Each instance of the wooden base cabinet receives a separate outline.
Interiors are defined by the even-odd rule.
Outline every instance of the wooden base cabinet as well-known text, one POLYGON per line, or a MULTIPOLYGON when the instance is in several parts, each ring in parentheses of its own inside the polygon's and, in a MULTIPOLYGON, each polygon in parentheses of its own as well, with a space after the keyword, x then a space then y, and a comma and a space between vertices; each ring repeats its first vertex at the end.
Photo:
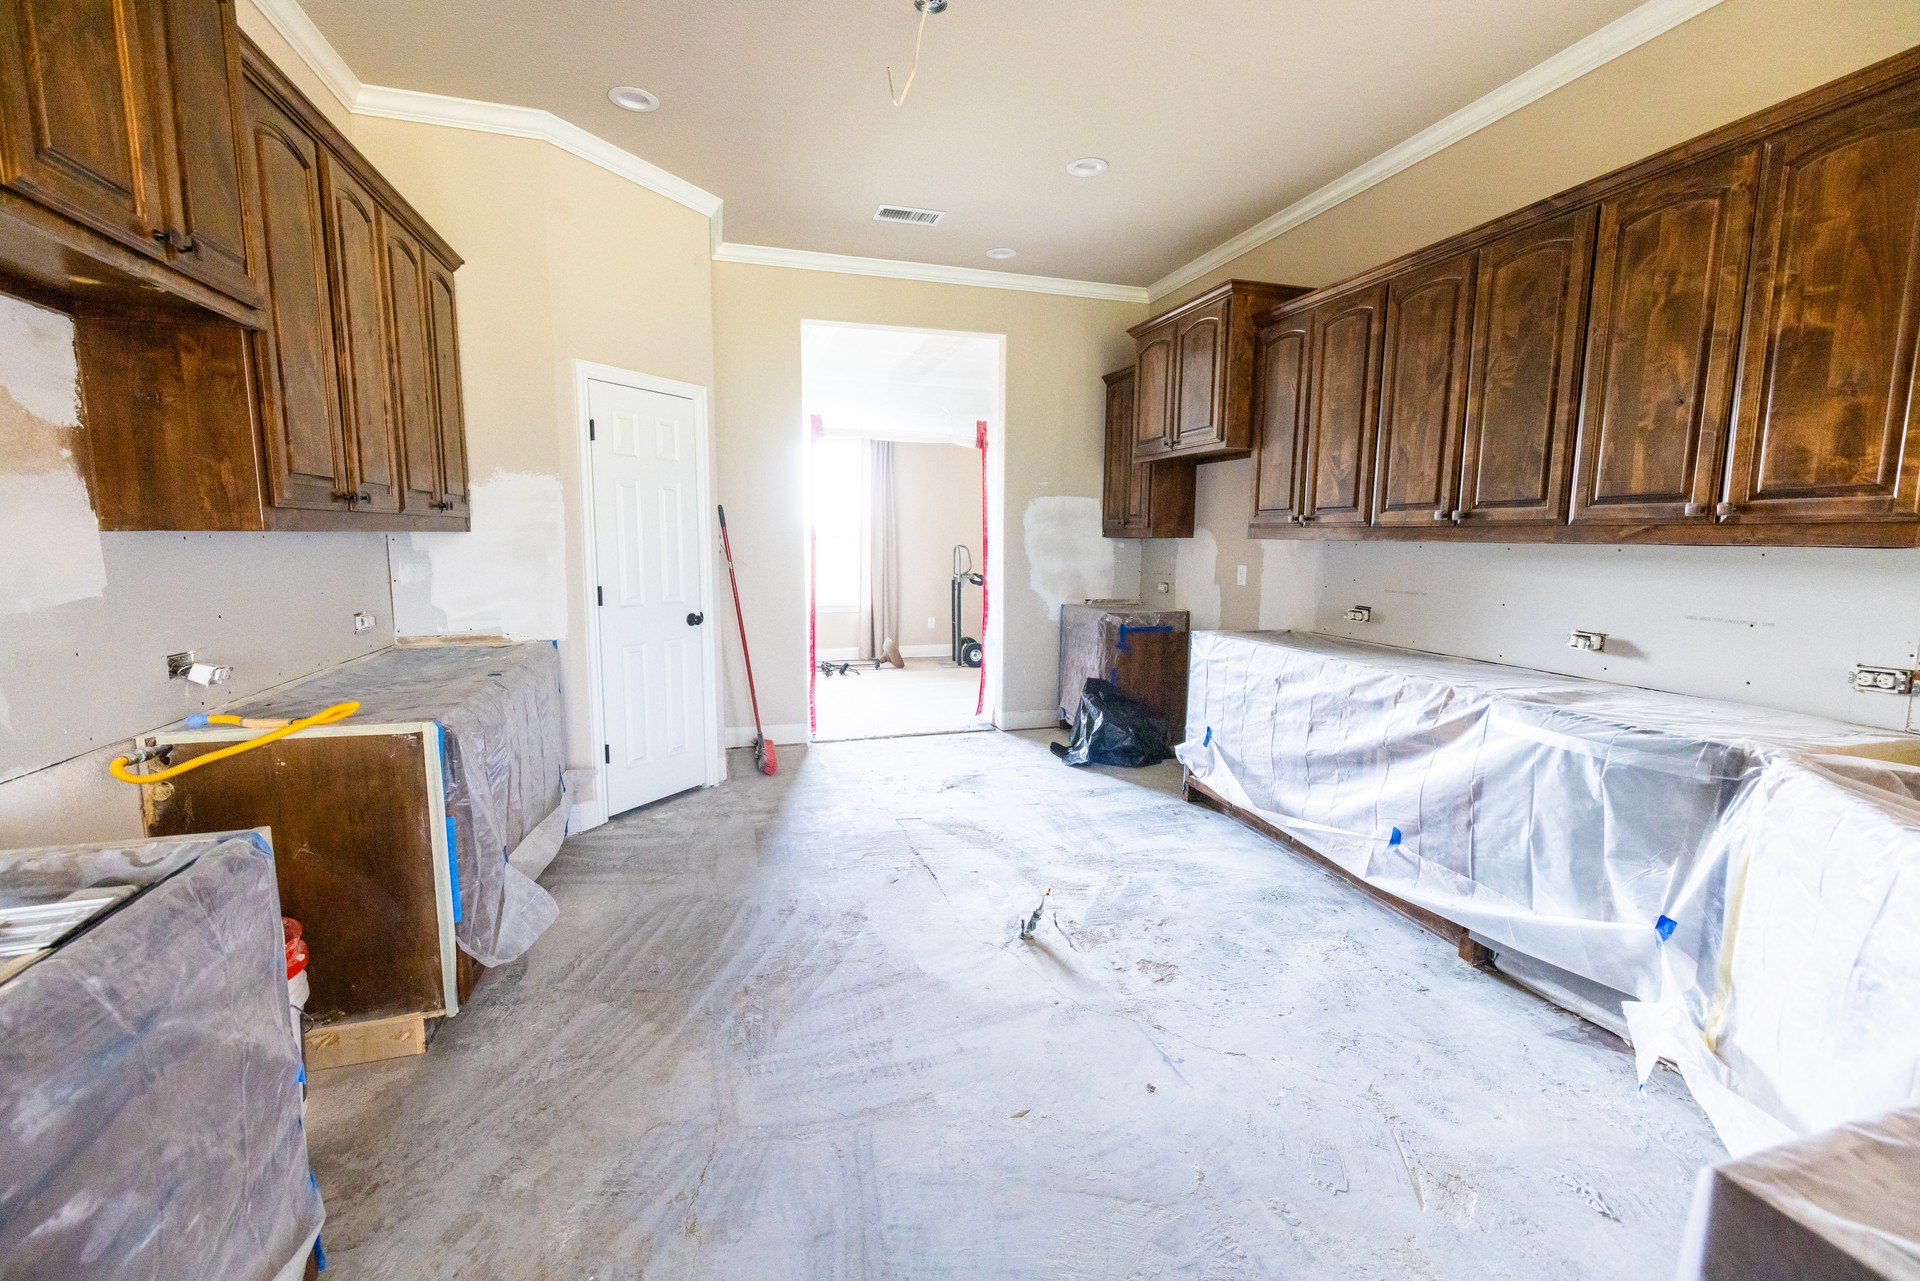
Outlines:
POLYGON ((1110 538, 1191 538, 1195 523, 1196 481, 1194 464, 1180 462, 1136 463, 1132 455, 1136 370, 1129 368, 1106 375, 1105 465, 1103 479, 1103 533, 1110 538))
POLYGON ((1630 167, 1299 300, 1267 316, 1255 341, 1256 477, 1250 533, 1254 536, 1628 543, 1920 546, 1920 426, 1915 420, 1920 341, 1920 50, 1912 51, 1630 167), (1377 379, 1362 356, 1362 330, 1384 333, 1377 379))

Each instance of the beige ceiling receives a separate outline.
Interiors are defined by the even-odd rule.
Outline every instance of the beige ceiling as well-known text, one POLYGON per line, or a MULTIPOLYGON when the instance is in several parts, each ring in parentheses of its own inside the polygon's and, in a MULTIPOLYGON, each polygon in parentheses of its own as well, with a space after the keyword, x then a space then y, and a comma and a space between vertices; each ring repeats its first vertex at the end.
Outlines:
POLYGON ((1637 0, 957 0, 928 22, 919 76, 904 107, 890 105, 885 68, 905 75, 918 16, 907 0, 303 0, 308 13, 364 82, 546 109, 724 198, 727 241, 1145 285, 1516 76, 1635 7, 1637 0), (876 224, 871 214, 884 201, 948 211, 936 229, 876 224), (613 84, 639 84, 663 99, 659 112, 639 116, 614 108, 603 95, 613 84), (1107 158, 1112 169, 1097 179, 1070 178, 1064 165, 1085 154, 1107 158), (1020 256, 997 265, 984 252, 1004 244, 1020 256))

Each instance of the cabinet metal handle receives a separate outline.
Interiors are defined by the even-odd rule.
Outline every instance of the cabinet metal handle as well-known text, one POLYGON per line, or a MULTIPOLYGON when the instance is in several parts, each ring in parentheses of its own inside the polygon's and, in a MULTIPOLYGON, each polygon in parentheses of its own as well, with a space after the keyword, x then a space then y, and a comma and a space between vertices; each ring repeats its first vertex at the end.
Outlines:
POLYGON ((444 511, 451 510, 455 504, 452 499, 442 499, 431 502, 431 506, 436 509, 444 511))
POLYGON ((1453 513, 1445 509, 1439 509, 1432 513, 1433 519, 1440 521, 1447 521, 1453 519, 1453 513))
POLYGON ((372 500, 370 493, 362 491, 356 495, 357 500, 362 503, 370 503, 372 500))
POLYGON ((152 234, 153 238, 179 254, 191 254, 197 251, 197 240, 190 234, 183 235, 174 229, 156 229, 152 234))
POLYGON ((1465 509, 1454 509, 1451 514, 1451 519, 1454 524, 1459 524, 1464 521, 1466 514, 1465 509))
POLYGON ((704 621, 704 614, 699 612, 691 612, 686 617, 686 621, 689 626, 700 626, 704 621))
POLYGON ((1723 501, 1717 504, 1715 511, 1716 518, 1724 520, 1738 514, 1740 509, 1738 504, 1723 501))
POLYGON ((1690 501, 1683 506, 1683 515, 1687 517, 1699 517, 1708 514, 1708 509, 1705 504, 1690 501))
POLYGON ((351 491, 333 491, 330 496, 334 501, 351 503, 356 498, 356 494, 351 491))

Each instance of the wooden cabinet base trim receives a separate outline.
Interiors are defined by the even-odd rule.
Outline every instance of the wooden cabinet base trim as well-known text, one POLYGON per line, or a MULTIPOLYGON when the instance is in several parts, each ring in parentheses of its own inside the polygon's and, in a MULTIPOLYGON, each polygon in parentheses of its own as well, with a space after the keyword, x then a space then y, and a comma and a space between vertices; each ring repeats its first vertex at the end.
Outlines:
POLYGON ((1909 523, 1852 523, 1774 525, 1713 523, 1678 525, 1507 525, 1438 525, 1433 529, 1405 526, 1354 527, 1283 525, 1255 521, 1248 525, 1248 537, 1263 540, 1380 541, 1410 542, 1708 546, 1905 548, 1920 547, 1920 525, 1909 523))
POLYGON ((310 1072, 423 1054, 428 1046, 428 1017, 419 1013, 387 1017, 347 1020, 314 1026, 304 1032, 305 1065, 310 1072))

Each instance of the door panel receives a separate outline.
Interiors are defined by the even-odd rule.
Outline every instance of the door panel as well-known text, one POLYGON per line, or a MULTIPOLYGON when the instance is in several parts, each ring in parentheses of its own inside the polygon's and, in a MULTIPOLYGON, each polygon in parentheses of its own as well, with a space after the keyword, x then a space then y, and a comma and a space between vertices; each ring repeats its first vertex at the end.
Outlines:
POLYGON ((1173 340, 1170 330, 1162 330, 1139 342, 1137 349, 1135 404, 1134 458, 1151 459, 1167 452, 1172 432, 1174 383, 1173 340))
POLYGON ((1472 523, 1563 524, 1567 513, 1570 463, 1576 415, 1581 346, 1596 216, 1591 206, 1514 232, 1482 248, 1476 285, 1473 357, 1469 383, 1461 505, 1462 519, 1472 523))
POLYGON ((394 513, 401 509, 379 278, 381 241, 378 208, 371 194, 341 166, 327 158, 323 163, 332 250, 334 312, 344 433, 349 446, 349 475, 355 510, 394 513))
POLYGON ((1728 494, 1733 520, 1914 520, 1920 513, 1920 455, 1913 430, 1916 319, 1920 311, 1920 93, 1910 89, 1819 119, 1767 144, 1745 337, 1740 402, 1728 494))
POLYGON ((162 114, 162 163, 169 200, 167 219, 173 233, 173 266, 207 284, 249 301, 259 298, 250 270, 243 203, 238 123, 240 74, 238 36, 231 0, 149 0, 156 21, 154 75, 165 84, 167 108, 162 114))
POLYGON ((1380 437, 1374 523, 1430 527, 1452 521, 1457 502, 1471 341, 1472 303, 1476 255, 1469 252, 1389 281, 1381 384, 1380 437))
POLYGON ((446 515, 466 518, 470 514, 462 386, 459 363, 453 272, 429 255, 428 264, 428 320, 431 327, 435 417, 439 452, 441 489, 440 510, 446 515))
POLYGON ((1369 521, 1380 357, 1380 340, 1386 289, 1383 285, 1312 309, 1311 375, 1302 515, 1305 520, 1322 525, 1365 525, 1369 521))
POLYGON ((347 470, 339 408, 318 148, 315 140, 257 89, 248 86, 251 183, 256 194, 260 244, 259 259, 269 301, 269 330, 258 336, 263 428, 268 451, 270 500, 279 507, 314 509, 345 508, 347 470))
POLYGON ((1575 523, 1711 520, 1720 482, 1723 446, 1729 432, 1734 370, 1751 235, 1758 152, 1717 159, 1642 185, 1601 203, 1571 516, 1575 523))
POLYGON ((711 754, 707 660, 705 584, 702 572, 709 547, 701 493, 694 404, 687 399, 596 381, 589 382, 589 412, 595 427, 592 447, 597 557, 602 581, 596 622, 602 646, 609 808, 614 814, 705 783, 711 754))
POLYGON ((433 408, 431 358, 426 310, 426 260, 424 250, 408 231, 381 213, 389 382, 402 463, 403 511, 420 514, 440 514, 441 468, 439 442, 433 408))
POLYGON ((1175 415, 1171 445, 1174 450, 1196 448, 1224 441, 1225 377, 1224 343, 1229 299, 1222 299, 1219 303, 1181 318, 1175 334, 1175 415))
POLYGON ((1135 373, 1130 369, 1107 375, 1106 384, 1103 486, 1103 533, 1108 537, 1143 537, 1136 530, 1145 523, 1150 486, 1140 483, 1144 478, 1138 475, 1146 468, 1137 467, 1132 457, 1135 373))
POLYGON ((162 220, 147 56, 150 33, 142 27, 133 0, 7 0, 0 4, 0 126, 5 132, 5 145, 0 147, 0 182, 97 229, 136 250, 157 257, 165 252, 155 237, 162 220))
POLYGON ((1257 334, 1255 348, 1255 491, 1250 533, 1255 535, 1295 523, 1300 510, 1301 454, 1306 438, 1309 380, 1307 356, 1311 329, 1310 311, 1265 325, 1257 334))

